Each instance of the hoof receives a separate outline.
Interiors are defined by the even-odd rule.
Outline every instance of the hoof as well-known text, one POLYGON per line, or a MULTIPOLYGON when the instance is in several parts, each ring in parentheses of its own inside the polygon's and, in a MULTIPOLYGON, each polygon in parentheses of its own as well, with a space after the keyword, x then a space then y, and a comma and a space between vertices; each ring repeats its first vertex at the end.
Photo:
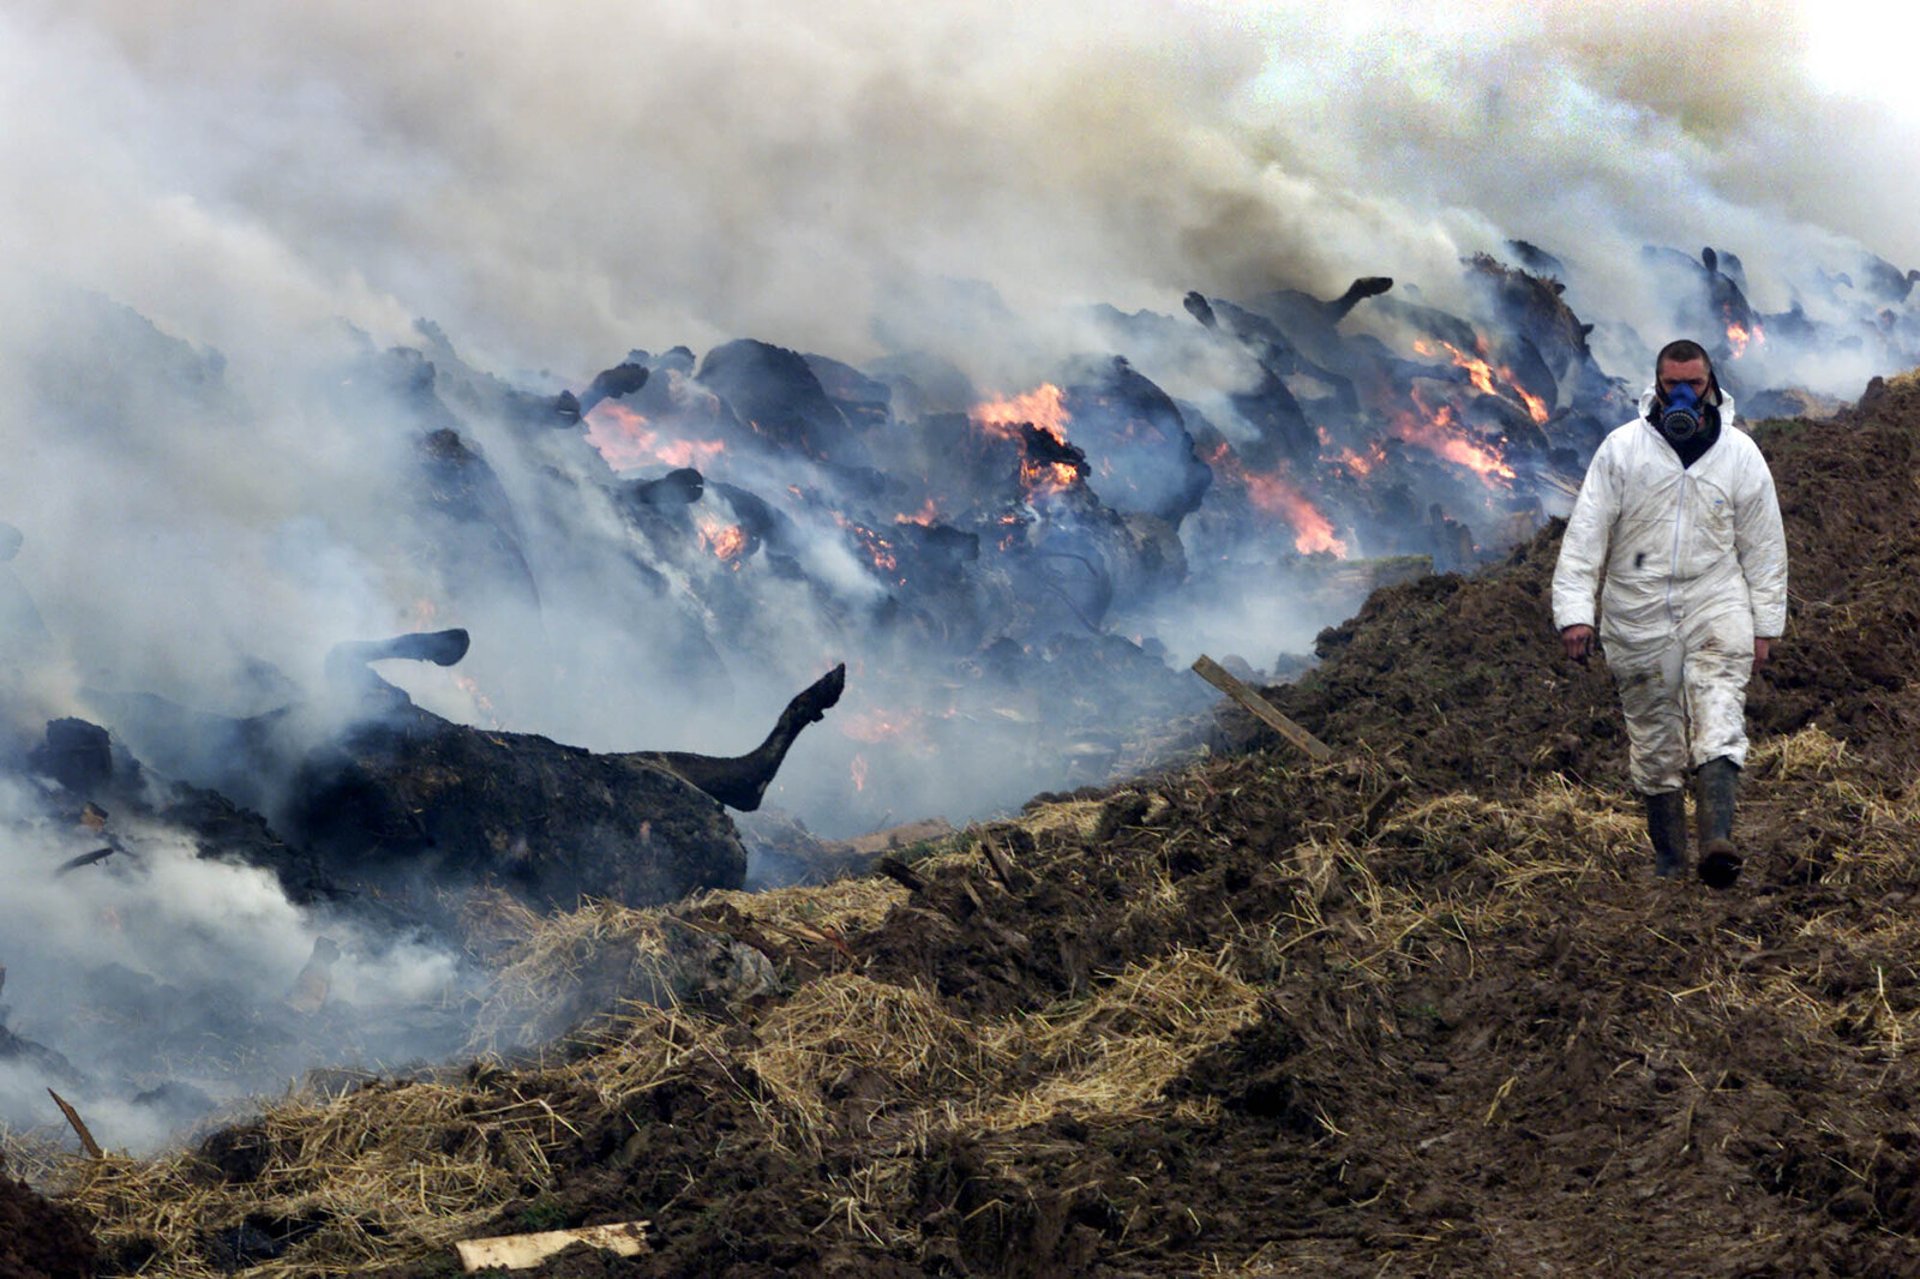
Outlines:
POLYGON ((846 668, 842 662, 803 693, 796 700, 802 711, 802 724, 809 724, 823 721, 826 711, 836 705, 844 691, 846 680, 846 668))
POLYGON ((470 646, 470 635, 465 629, 456 628, 434 632, 418 632, 394 638, 392 657, 424 661, 445 667, 457 664, 466 654, 470 646))

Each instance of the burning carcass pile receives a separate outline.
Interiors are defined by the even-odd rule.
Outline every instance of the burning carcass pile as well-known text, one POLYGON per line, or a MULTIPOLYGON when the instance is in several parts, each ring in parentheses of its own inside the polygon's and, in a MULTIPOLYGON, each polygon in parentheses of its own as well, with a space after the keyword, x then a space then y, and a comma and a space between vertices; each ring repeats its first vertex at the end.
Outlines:
MULTIPOLYGON (((322 1060, 380 1067, 461 1047, 483 978, 460 952, 471 906, 500 891, 537 910, 599 896, 638 906, 748 882, 754 850, 767 866, 835 862, 829 840, 936 814, 957 820, 1150 763, 1165 724, 1211 700, 1183 666, 1202 647, 1271 669, 1387 579, 1476 567, 1564 507, 1603 431, 1628 417, 1655 339, 1581 320, 1565 302, 1564 267, 1536 248, 1470 259, 1448 308, 1386 278, 1363 277, 1337 299, 1289 291, 1237 299, 1188 294, 1177 313, 1075 313, 1077 353, 1015 362, 902 343, 860 366, 744 338, 705 351, 634 352, 592 378, 500 377, 471 366, 432 324, 402 350, 351 341, 301 385, 278 389, 277 472, 248 474, 233 505, 181 535, 124 513, 129 561, 172 568, 138 628, 101 615, 81 573, 32 575, 33 556, 74 531, 24 521, 19 574, 6 579, 14 703, 6 817, 16 831, 8 922, 19 1049, 0 1062, 8 1118, 44 1115, 46 1086, 77 1094, 107 1132, 152 1134, 322 1060), (737 824, 723 809, 787 813, 737 824)), ((263 392, 230 383, 219 359, 99 300, 68 300, 64 327, 113 357, 80 358, 54 340, 26 390, 77 458, 138 473, 149 419, 193 420, 212 468, 263 392)), ((1787 405, 1803 370, 1827 360, 1884 368, 1920 361, 1909 274, 1867 260, 1781 315, 1756 314, 1732 254, 1650 254, 1648 270, 1673 276, 1674 330, 1705 335, 1736 392, 1787 405)), ((968 299, 1016 340, 1016 318, 968 299)))

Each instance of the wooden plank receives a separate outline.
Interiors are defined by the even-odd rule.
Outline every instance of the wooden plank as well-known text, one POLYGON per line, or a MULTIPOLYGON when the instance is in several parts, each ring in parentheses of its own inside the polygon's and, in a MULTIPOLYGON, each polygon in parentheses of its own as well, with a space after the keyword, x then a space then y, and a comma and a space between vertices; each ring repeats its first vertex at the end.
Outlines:
POLYGON ((1318 763, 1332 758, 1333 750, 1296 722, 1291 719, 1207 656, 1201 655, 1192 665, 1192 670, 1271 727, 1318 763))
POLYGON ((103 1156, 102 1150, 75 1108, 49 1087, 48 1092, 63 1113, 88 1155, 97 1159, 103 1156))
POLYGON ((456 1243, 455 1250, 466 1274, 492 1268, 513 1270, 529 1268, 579 1242, 626 1258, 648 1251, 645 1235, 649 1221, 638 1221, 616 1224, 484 1238, 456 1243))

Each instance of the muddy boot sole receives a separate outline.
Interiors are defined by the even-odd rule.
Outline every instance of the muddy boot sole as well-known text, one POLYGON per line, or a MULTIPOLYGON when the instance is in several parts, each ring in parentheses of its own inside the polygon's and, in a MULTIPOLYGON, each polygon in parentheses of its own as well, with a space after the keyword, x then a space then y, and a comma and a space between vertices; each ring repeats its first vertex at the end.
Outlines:
POLYGON ((1721 890, 1730 888, 1737 882, 1745 863, 1729 840, 1714 840, 1708 846, 1698 865, 1698 876, 1708 887, 1721 890))

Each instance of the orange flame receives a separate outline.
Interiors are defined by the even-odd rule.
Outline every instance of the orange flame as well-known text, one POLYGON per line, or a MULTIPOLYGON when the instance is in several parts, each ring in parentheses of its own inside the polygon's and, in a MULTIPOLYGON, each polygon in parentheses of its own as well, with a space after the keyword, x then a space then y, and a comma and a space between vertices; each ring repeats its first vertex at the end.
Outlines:
POLYGON ((1454 423, 1452 406, 1442 405, 1425 420, 1407 412, 1396 415, 1392 430, 1398 438, 1434 453, 1446 460, 1471 470, 1488 482, 1494 479, 1513 480, 1517 475, 1505 462, 1497 450, 1468 436, 1454 423))
POLYGON ((929 497, 920 510, 912 514, 897 514, 893 520, 896 525, 912 524, 927 527, 932 525, 938 517, 938 511, 934 499, 929 497))
POLYGON ((675 467, 695 466, 725 452, 725 444, 720 441, 671 438, 662 440, 659 430, 643 415, 613 400, 603 400, 586 415, 588 438, 612 468, 621 469, 650 464, 662 464, 675 467))
POLYGON ((918 708, 897 713, 878 706, 866 709, 850 711, 838 717, 840 733, 854 740, 871 744, 894 740, 918 734, 924 714, 918 708))
POLYGON ((1482 357, 1468 355, 1444 340, 1441 344, 1445 348, 1457 366, 1466 370, 1472 383, 1482 394, 1496 395, 1493 367, 1482 357))
POLYGON ((726 524, 711 514, 702 513, 698 518, 698 530, 701 541, 711 553, 733 570, 738 570, 741 557, 748 547, 748 537, 743 527, 736 524, 726 524))
POLYGON ((875 531, 835 511, 831 516, 837 525, 851 533, 874 566, 883 573, 891 575, 898 569, 898 559, 892 542, 875 531))
POLYGON ((1384 454, 1376 444, 1367 455, 1361 455, 1350 449, 1342 449, 1339 460, 1344 465, 1356 476, 1367 476, 1384 458, 1384 454))
POLYGON ((490 726, 497 729, 503 727, 495 711, 495 707, 488 696, 481 690, 477 681, 470 676, 462 675, 454 675, 451 681, 468 696, 476 710, 486 717, 490 726))
POLYGON ((1746 353, 1750 343, 1765 343, 1764 329, 1756 322, 1750 330, 1736 323, 1729 322, 1726 331, 1732 358, 1739 359, 1746 353))
MULTIPOLYGON (((1045 383, 1033 391, 976 405, 969 416, 981 428, 1004 439, 1020 439, 1019 427, 1027 425, 1045 433, 1063 447, 1067 442, 1066 425, 1072 418, 1064 403, 1064 391, 1050 383, 1045 383)), ((1019 480, 1028 498, 1049 496, 1070 489, 1080 479, 1080 471, 1074 464, 1062 462, 1044 462, 1025 457, 1022 461, 1019 480)))
MULTIPOLYGON (((1522 387, 1509 367, 1501 366, 1496 369, 1484 356, 1484 342, 1480 343, 1481 354, 1469 355, 1450 343, 1441 340, 1438 345, 1446 350, 1456 366, 1466 370, 1474 387, 1483 394, 1516 398, 1523 404, 1535 424, 1544 424, 1551 415, 1550 407, 1539 397, 1532 394, 1522 387), (1496 386, 1496 377, 1505 384, 1505 391, 1496 386)), ((1438 353, 1434 343, 1422 339, 1412 343, 1417 354, 1432 356, 1438 353)))
POLYGON ((1060 462, 1043 463, 1029 459, 1022 462, 1020 476, 1022 486, 1030 496, 1042 496, 1062 492, 1070 488, 1079 478, 1079 471, 1073 464, 1060 462))
POLYGON ((1295 548, 1303 553, 1329 552, 1343 559, 1349 554, 1345 542, 1334 535, 1332 522, 1318 509, 1292 479, 1283 473, 1261 474, 1246 471, 1225 441, 1221 441, 1208 456, 1207 461, 1219 473, 1239 482, 1246 489, 1250 503, 1259 511, 1284 518, 1295 531, 1295 548))
POLYGON ((1303 554, 1329 552, 1344 559, 1348 553, 1345 542, 1334 536, 1334 525, 1287 476, 1276 474, 1247 473, 1243 477, 1250 499, 1256 509, 1282 517, 1295 531, 1295 548, 1303 554))
POLYGON ((1550 410, 1543 400, 1533 395, 1515 383, 1512 388, 1527 408, 1529 415, 1536 424, 1544 424, 1550 416, 1550 410))
POLYGON ((1011 436, 1015 434, 1014 428, 1022 424, 1029 424, 1046 432, 1062 445, 1066 443, 1065 425, 1072 419, 1064 404, 1064 391, 1050 383, 1045 383, 1031 392, 978 404, 969 415, 976 423, 1001 435, 1011 436))
POLYGON ((869 767, 863 755, 856 754, 852 759, 850 769, 851 776, 856 792, 864 791, 865 786, 869 773, 869 767))

